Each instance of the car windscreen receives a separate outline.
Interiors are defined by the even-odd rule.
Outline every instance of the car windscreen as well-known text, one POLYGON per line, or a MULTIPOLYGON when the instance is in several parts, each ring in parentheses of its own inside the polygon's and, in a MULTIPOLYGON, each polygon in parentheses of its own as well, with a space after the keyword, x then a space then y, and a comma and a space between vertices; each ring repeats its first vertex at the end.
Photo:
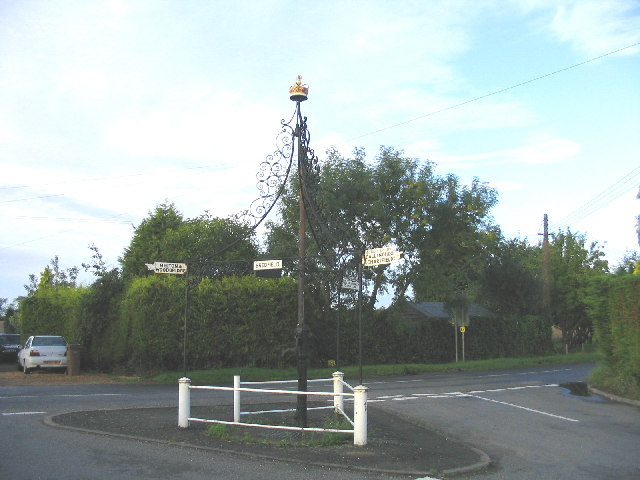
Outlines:
POLYGON ((20 335, 16 334, 4 334, 0 335, 0 344, 5 345, 16 345, 20 344, 20 335))
POLYGON ((53 336, 51 337, 34 337, 32 344, 32 346, 66 346, 66 342, 63 337, 53 336))

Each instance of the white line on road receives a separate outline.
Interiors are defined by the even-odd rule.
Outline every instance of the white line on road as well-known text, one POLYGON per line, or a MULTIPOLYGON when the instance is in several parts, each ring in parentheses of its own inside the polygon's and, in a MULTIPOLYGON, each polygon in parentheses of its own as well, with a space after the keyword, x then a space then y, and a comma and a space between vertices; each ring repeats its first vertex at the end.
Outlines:
POLYGON ((106 393, 104 394, 69 394, 47 395, 34 395, 0 396, 0 400, 3 399, 13 399, 22 398, 20 399, 29 398, 40 398, 45 397, 49 398, 54 397, 84 397, 107 396, 125 396, 129 394, 114 394, 106 393))
POLYGON ((41 414, 45 414, 48 412, 39 412, 33 411, 35 412, 24 412, 4 413, 0 414, 3 416, 7 416, 26 415, 32 415, 41 414))
POLYGON ((533 413, 537 413, 543 415, 560 419, 572 422, 579 422, 579 420, 574 419, 557 415, 542 411, 518 405, 509 403, 475 395, 467 395, 470 397, 480 399, 486 401, 504 405, 513 407, 525 410, 533 413))

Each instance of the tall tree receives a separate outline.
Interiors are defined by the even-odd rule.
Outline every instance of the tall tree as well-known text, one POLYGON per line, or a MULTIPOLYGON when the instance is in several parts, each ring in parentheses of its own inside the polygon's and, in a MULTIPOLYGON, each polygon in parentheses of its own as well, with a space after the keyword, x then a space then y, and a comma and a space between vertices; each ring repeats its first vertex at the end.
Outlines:
POLYGON ((596 277, 608 272, 608 266, 607 261, 603 259, 604 254, 595 242, 586 247, 586 236, 567 231, 555 234, 550 244, 551 276, 551 317, 555 325, 559 326, 562 332, 564 351, 568 351, 570 345, 581 345, 591 338, 593 331, 593 326, 588 314, 588 299, 590 282, 596 277))
MULTIPOLYGON (((322 164, 319 190, 324 210, 329 221, 339 224, 340 235, 352 244, 372 248, 394 244, 404 251, 404 260, 391 268, 383 266, 366 269, 365 278, 370 284, 370 306, 374 305, 379 294, 388 290, 394 290, 396 298, 403 297, 411 287, 416 296, 422 299, 437 299, 454 288, 466 289, 470 281, 476 278, 484 263, 485 256, 499 236, 499 230, 492 224, 489 212, 497 201, 495 191, 475 178, 471 186, 462 185, 455 176, 440 177, 435 175, 433 163, 405 157, 402 152, 389 147, 381 147, 380 152, 372 163, 368 163, 363 150, 356 149, 352 158, 345 158, 335 149, 328 150, 328 159, 322 164)), ((280 208, 281 222, 271 221, 267 248, 272 252, 286 248, 291 252, 295 246, 295 233, 297 229, 297 200, 295 188, 290 188, 280 208)))
POLYGON ((504 315, 515 316, 542 314, 541 298, 542 288, 540 274, 540 260, 541 252, 539 246, 530 246, 526 240, 511 239, 501 241, 493 253, 487 257, 487 262, 479 282, 478 298, 487 304, 493 312, 504 315))
POLYGON ((168 232, 178 229, 183 224, 183 218, 172 203, 164 203, 157 206, 153 212, 149 212, 149 217, 145 218, 135 230, 131 243, 125 250, 120 260, 122 267, 122 274, 125 279, 130 279, 136 276, 145 275, 147 271, 145 264, 160 261, 178 261, 174 259, 164 258, 164 252, 162 248, 163 241, 168 232))

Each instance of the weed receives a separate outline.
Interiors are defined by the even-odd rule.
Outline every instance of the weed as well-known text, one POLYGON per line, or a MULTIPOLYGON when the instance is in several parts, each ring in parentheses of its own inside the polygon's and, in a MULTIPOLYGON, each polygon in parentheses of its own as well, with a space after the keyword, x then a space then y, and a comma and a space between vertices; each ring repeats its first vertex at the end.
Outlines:
POLYGON ((206 434, 210 436, 218 438, 226 441, 229 437, 227 430, 227 426, 223 424, 214 424, 208 428, 206 434))

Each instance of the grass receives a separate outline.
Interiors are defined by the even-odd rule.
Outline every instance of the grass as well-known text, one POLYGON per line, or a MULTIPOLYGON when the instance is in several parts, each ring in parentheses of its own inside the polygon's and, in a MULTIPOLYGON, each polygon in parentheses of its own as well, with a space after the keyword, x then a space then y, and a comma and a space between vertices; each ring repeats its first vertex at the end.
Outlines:
POLYGON ((590 374, 588 384, 603 391, 629 399, 640 401, 640 383, 630 375, 624 376, 621 372, 617 372, 607 365, 599 365, 590 374))
MULTIPOLYGON (((275 445, 281 447, 325 447, 336 446, 351 443, 353 438, 352 434, 329 432, 294 432, 251 427, 247 426, 230 426, 223 424, 215 424, 206 429, 206 435, 225 441, 249 444, 275 445)), ((314 422, 309 423, 309 427, 321 427, 327 429, 349 429, 353 428, 341 415, 331 412, 314 422)), ((277 425, 296 426, 294 416, 281 415, 253 415, 248 423, 267 425, 277 425)))
MULTIPOLYGON (((598 362, 600 358, 598 354, 593 352, 584 353, 580 352, 567 355, 558 354, 549 356, 493 359, 441 364, 404 364, 382 365, 363 365, 363 376, 368 378, 401 375, 408 375, 437 372, 495 370, 521 368, 532 366, 598 362)), ((187 375, 194 385, 232 385, 234 375, 239 375, 243 381, 289 380, 297 378, 296 368, 273 369, 249 367, 227 368, 188 371, 187 375)), ((153 381, 165 383, 175 383, 183 376, 182 372, 167 372, 154 376, 153 381)), ((337 368, 312 368, 308 370, 308 378, 331 378, 332 374, 337 368)), ((359 378, 359 366, 345 366, 340 368, 347 379, 359 378)))

